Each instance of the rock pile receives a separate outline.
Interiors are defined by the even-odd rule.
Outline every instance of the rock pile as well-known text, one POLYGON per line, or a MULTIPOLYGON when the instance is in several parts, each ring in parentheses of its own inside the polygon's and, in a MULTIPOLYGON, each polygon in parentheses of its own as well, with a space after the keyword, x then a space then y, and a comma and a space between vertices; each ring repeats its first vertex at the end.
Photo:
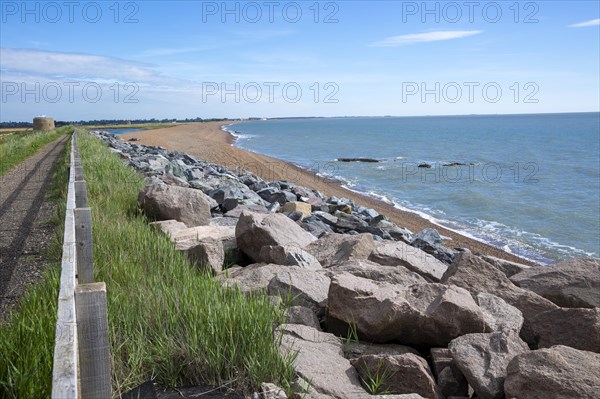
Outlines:
MULTIPOLYGON (((149 185, 140 194, 139 203, 148 215, 160 220, 152 223, 201 266, 210 269, 225 287, 237 286, 244 292, 263 292, 279 301, 287 301, 288 323, 277 327, 282 353, 296 352, 296 390, 300 397, 325 399, 398 398, 596 398, 600 389, 600 354, 599 261, 591 259, 570 260, 551 267, 530 267, 449 249, 434 229, 415 234, 393 224, 376 212, 342 198, 325 198, 321 193, 283 181, 267 182, 244 170, 233 171, 183 154, 121 141, 106 133, 95 133, 134 167, 147 175, 149 185)), ((265 392, 277 391, 277 387, 271 386, 265 392)))

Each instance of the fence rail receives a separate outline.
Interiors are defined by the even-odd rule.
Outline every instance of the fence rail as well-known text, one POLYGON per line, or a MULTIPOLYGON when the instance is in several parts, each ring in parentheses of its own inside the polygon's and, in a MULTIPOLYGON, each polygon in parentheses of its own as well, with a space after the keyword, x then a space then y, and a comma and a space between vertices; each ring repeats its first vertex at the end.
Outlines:
POLYGON ((106 297, 106 288, 104 282, 94 282, 92 243, 91 209, 87 207, 87 189, 77 141, 78 133, 75 129, 71 141, 70 164, 61 267, 60 288, 58 296, 58 306, 53 367, 52 399, 70 399, 87 398, 110 399, 112 395, 106 297))

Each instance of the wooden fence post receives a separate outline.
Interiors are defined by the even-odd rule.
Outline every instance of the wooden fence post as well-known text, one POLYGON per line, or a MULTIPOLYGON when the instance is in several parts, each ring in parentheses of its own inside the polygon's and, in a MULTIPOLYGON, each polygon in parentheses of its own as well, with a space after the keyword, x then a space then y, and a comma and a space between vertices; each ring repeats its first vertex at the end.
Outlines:
POLYGON ((79 360, 81 397, 88 399, 112 399, 110 352, 108 330, 106 286, 104 282, 77 285, 75 292, 75 300, 77 316, 77 328, 79 348, 79 360))
POLYGON ((87 187, 86 183, 83 179, 82 181, 75 181, 74 184, 75 194, 76 208, 86 208, 87 206, 87 187))
POLYGON ((74 211, 76 246, 77 272, 79 284, 86 284, 94 282, 93 249, 92 233, 91 208, 76 208, 74 211))

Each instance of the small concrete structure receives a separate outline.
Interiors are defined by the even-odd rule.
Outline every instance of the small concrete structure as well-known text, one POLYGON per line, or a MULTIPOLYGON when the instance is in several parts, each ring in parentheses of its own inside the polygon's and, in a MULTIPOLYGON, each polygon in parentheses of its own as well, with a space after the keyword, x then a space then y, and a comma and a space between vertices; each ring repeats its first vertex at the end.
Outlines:
POLYGON ((33 120, 33 130, 36 131, 47 131, 55 129, 55 123, 53 118, 43 116, 41 117, 35 117, 33 120))

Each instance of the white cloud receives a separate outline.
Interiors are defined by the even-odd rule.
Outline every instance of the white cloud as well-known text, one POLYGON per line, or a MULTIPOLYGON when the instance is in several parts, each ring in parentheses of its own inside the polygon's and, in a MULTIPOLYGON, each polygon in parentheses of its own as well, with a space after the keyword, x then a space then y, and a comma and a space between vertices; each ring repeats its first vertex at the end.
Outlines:
POLYGON ((26 49, 0 48, 0 68, 4 71, 33 74, 49 78, 88 80, 92 81, 101 80, 124 81, 141 83, 164 84, 173 84, 174 80, 160 74, 149 65, 117 58, 88 54, 56 52, 26 49))
POLYGON ((462 38, 476 35, 482 33, 481 29, 471 31, 438 31, 403 35, 388 37, 380 41, 372 43, 371 46, 386 47, 391 47, 417 43, 419 43, 448 40, 462 38))
POLYGON ((583 27, 600 26, 600 18, 596 19, 594 19, 578 23, 574 24, 568 25, 568 27, 578 28, 583 27))

